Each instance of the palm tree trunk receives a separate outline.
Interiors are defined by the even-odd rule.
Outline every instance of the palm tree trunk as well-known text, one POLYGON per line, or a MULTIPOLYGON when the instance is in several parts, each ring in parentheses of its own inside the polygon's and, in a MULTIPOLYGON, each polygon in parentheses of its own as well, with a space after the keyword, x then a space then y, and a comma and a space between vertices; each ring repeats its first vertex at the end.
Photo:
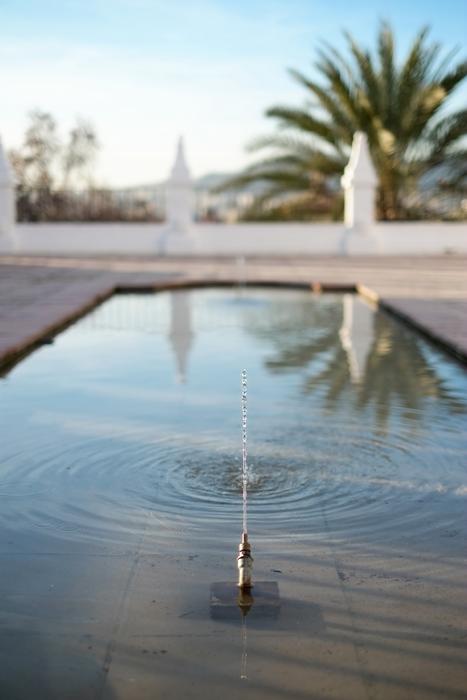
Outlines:
POLYGON ((380 182, 378 202, 379 216, 380 219, 386 221, 392 221, 404 218, 404 211, 400 203, 400 187, 396 182, 392 174, 389 174, 380 178, 380 182))

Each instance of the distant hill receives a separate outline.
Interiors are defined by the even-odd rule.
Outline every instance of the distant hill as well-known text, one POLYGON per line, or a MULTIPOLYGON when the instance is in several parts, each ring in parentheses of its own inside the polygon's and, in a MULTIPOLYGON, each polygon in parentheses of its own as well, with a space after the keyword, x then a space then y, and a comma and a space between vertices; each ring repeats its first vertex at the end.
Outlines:
POLYGON ((194 181, 195 189, 206 190, 210 190, 220 185, 224 181, 233 176, 233 173, 216 173, 208 173, 204 175, 199 177, 194 181))
MULTIPOLYGON (((236 175, 236 173, 228 172, 215 172, 206 174, 194 179, 195 203, 196 216, 199 220, 220 221, 235 221, 252 203, 253 199, 264 191, 264 185, 260 183, 253 183, 234 191, 217 193, 212 191, 224 181, 236 175)), ((148 202, 150 201, 157 211, 163 213, 165 206, 165 196, 166 180, 154 183, 148 183, 119 189, 117 193, 124 197, 130 196, 148 202)))
MULTIPOLYGON (((194 179, 195 211, 195 217, 198 221, 221 222, 236 222, 247 214, 251 215, 255 200, 263 195, 268 186, 264 181, 249 183, 237 189, 219 192, 215 191, 221 184, 239 174, 234 172, 211 172, 194 179)), ((159 216, 163 217, 165 209, 165 195, 166 181, 156 183, 130 187, 120 191, 123 197, 128 196, 139 200, 154 208, 159 216)), ((331 189, 340 190, 340 181, 336 177, 335 182, 331 181, 331 189)), ((280 204, 281 197, 276 197, 276 205, 280 204)), ((286 201, 287 197, 283 195, 281 199, 286 201)))
MULTIPOLYGON (((215 172, 206 174, 194 179, 194 187, 195 191, 209 192, 220 185, 224 181, 237 175, 239 173, 231 172, 215 172)), ((156 194, 165 188, 166 180, 153 183, 147 183, 139 185, 135 185, 124 188, 120 188, 119 191, 126 192, 153 192, 156 194)), ((246 192, 254 194, 259 194, 263 191, 264 187, 261 183, 253 183, 239 189, 238 192, 246 192)))

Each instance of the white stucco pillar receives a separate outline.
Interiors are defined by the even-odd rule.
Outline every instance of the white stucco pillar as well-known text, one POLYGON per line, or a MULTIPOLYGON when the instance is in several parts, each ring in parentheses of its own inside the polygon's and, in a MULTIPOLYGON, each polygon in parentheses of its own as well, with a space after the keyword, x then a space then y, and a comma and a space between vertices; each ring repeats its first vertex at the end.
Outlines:
POLYGON ((160 252, 164 254, 184 254, 192 252, 194 247, 194 239, 192 233, 192 226, 194 215, 194 197, 192 180, 185 156, 183 140, 181 136, 178 142, 175 160, 166 187, 165 197, 166 211, 166 222, 165 231, 161 239, 160 252))
POLYGON ((371 158, 366 135, 362 132, 355 132, 350 157, 341 180, 345 197, 344 220, 346 231, 345 250, 349 253, 369 253, 374 252, 377 245, 377 240, 374 228, 376 222, 375 209, 375 201, 378 178, 371 158))
POLYGON ((171 229, 179 233, 183 233, 188 231, 193 219, 193 187, 190 172, 186 162, 183 139, 181 137, 178 142, 176 156, 166 188, 166 220, 171 229))
POLYGON ((6 251, 14 248, 14 239, 16 214, 15 207, 15 180, 12 168, 10 164, 0 138, 0 250, 6 251))

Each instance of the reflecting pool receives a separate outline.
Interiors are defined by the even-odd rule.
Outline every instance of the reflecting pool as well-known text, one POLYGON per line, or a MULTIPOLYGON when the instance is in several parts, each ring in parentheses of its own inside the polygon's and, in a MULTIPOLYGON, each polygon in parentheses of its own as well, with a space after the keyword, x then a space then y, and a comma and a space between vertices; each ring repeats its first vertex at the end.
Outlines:
POLYGON ((1 698, 120 699, 221 697, 272 698, 463 698, 464 587, 467 371, 403 325, 351 295, 315 295, 302 290, 238 289, 207 289, 116 296, 20 363, 1 383, 0 508, 1 577, 0 692, 1 698), (240 371, 245 367, 249 378, 249 527, 257 579, 279 581, 282 604, 279 618, 272 620, 251 614, 245 620, 214 621, 208 612, 211 582, 236 580, 235 555, 241 529, 240 371))

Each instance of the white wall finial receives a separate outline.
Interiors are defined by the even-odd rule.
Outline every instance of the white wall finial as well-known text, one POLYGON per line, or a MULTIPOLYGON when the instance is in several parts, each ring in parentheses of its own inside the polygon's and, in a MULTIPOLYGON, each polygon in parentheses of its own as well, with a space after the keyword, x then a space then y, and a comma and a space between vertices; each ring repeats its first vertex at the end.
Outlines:
POLYGON ((186 162, 183 138, 180 136, 177 146, 176 156, 167 185, 166 192, 166 220, 171 230, 179 233, 183 233, 187 232, 193 219, 193 190, 192 181, 189 169, 186 162))
POLYGON ((4 149, 0 137, 0 249, 7 250, 13 247, 14 228, 16 216, 15 211, 15 180, 12 168, 4 149))
POLYGON ((177 145, 176 156, 174 164, 172 168, 171 175, 171 180, 180 181, 187 182, 185 181, 191 182, 191 178, 190 174, 189 169, 186 162, 184 142, 183 136, 180 136, 177 145))
POLYGON ((366 134, 357 131, 354 135, 350 158, 342 176, 341 181, 345 194, 345 205, 344 220, 347 228, 363 231, 375 223, 375 197, 378 178, 371 157, 366 134))

